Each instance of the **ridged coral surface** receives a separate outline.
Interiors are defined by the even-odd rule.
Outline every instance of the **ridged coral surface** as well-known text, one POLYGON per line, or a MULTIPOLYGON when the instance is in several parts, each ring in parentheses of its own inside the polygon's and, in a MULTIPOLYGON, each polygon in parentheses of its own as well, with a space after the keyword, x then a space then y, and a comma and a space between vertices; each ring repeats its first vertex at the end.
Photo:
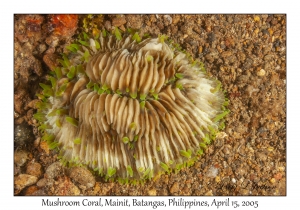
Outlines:
POLYGON ((181 51, 160 37, 156 38, 147 38, 141 41, 132 35, 122 37, 101 35, 93 39, 86 37, 77 44, 69 46, 70 53, 63 56, 62 67, 55 70, 56 74, 50 78, 52 86, 41 84, 45 98, 40 104, 40 111, 35 115, 42 123, 43 139, 47 141, 51 147, 59 149, 62 160, 70 165, 84 164, 107 178, 117 177, 123 180, 141 180, 150 178, 162 172, 174 170, 179 170, 184 166, 192 164, 215 136, 219 126, 223 124, 219 121, 228 113, 225 108, 226 102, 218 80, 208 77, 200 63, 192 63, 187 54, 181 51))

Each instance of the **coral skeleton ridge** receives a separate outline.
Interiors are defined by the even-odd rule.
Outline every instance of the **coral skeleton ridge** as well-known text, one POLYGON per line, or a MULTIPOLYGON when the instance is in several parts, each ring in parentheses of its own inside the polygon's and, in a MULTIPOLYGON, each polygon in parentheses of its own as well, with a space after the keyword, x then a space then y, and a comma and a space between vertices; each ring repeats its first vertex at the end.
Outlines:
POLYGON ((183 167, 191 165, 202 154, 206 147, 215 136, 219 128, 224 126, 224 117, 228 112, 226 108, 226 100, 219 81, 211 78, 203 70, 203 64, 199 62, 192 63, 188 55, 180 50, 173 44, 163 39, 163 37, 141 39, 137 34, 124 36, 101 33, 96 37, 90 38, 85 34, 78 44, 72 44, 67 48, 71 52, 63 55, 61 61, 62 67, 57 67, 54 72, 49 78, 51 85, 40 84, 43 89, 43 94, 38 95, 41 100, 38 105, 39 109, 35 116, 41 123, 40 130, 43 134, 43 139, 49 143, 50 148, 58 148, 62 162, 71 165, 85 165, 101 175, 108 179, 117 178, 122 181, 139 180, 149 179, 161 173, 179 170, 183 167))

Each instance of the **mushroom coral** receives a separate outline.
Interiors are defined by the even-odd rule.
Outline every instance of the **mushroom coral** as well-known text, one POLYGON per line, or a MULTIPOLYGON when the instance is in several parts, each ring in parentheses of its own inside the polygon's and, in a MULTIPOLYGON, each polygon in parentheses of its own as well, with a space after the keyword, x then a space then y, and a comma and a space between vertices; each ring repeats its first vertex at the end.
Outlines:
POLYGON ((218 80, 211 78, 207 75, 201 62, 193 62, 191 57, 163 35, 156 38, 147 38, 141 39, 137 33, 122 36, 118 31, 113 35, 102 33, 90 39, 85 33, 80 41, 67 47, 70 52, 63 55, 60 61, 63 67, 57 67, 54 74, 48 77, 52 85, 40 84, 44 91, 38 96, 42 99, 38 104, 39 109, 35 116, 41 123, 40 129, 43 135, 43 139, 49 143, 50 149, 58 148, 62 163, 70 165, 85 165, 107 179, 117 179, 122 182, 146 180, 165 172, 177 171, 186 166, 191 166, 203 152, 221 127, 225 127, 223 117, 229 112, 226 108, 227 102, 218 80))

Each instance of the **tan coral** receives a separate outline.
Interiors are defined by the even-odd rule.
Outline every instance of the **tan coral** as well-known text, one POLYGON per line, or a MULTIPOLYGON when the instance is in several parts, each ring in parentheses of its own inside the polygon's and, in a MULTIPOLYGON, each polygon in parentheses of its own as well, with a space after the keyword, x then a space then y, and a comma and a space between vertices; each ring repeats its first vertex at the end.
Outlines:
MULTIPOLYGON (((65 57, 63 63, 64 67, 57 70, 62 72, 62 77, 59 72, 52 88, 53 92, 47 100, 51 104, 50 108, 41 110, 46 125, 51 125, 45 131, 44 139, 49 141, 59 146, 63 160, 77 164, 86 164, 108 178, 113 177, 118 177, 126 179, 139 179, 150 178, 162 171, 169 171, 169 169, 179 169, 199 154, 205 146, 215 134, 219 124, 219 120, 225 116, 224 107, 225 98, 220 88, 219 82, 208 77, 197 65, 193 66, 185 53, 179 51, 159 38, 148 38, 140 42, 130 35, 119 40, 114 36, 105 37, 101 35, 98 39, 86 39, 76 52, 69 55, 69 60, 65 57), (75 75, 71 72, 78 69, 75 75), (80 71, 81 67, 85 71, 80 71)), ((72 46, 78 49, 78 44, 72 46)))

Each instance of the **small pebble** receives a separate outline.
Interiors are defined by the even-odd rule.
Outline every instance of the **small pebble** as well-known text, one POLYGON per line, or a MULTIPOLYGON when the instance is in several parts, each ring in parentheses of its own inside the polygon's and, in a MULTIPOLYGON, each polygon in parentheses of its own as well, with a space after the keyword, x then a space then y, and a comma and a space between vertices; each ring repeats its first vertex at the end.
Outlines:
POLYGON ((85 186, 86 188, 90 188, 94 186, 96 182, 95 179, 95 178, 92 174, 87 168, 83 167, 72 167, 74 168, 70 168, 69 173, 70 178, 75 182, 79 183, 81 185, 85 186))
POLYGON ((39 180, 36 185, 41 188, 45 186, 46 186, 47 182, 49 179, 43 178, 39 180))
POLYGON ((107 22, 106 20, 104 25, 107 31, 108 29, 108 32, 111 28, 111 22, 107 20, 107 22))
POLYGON ((207 177, 214 178, 216 177, 218 173, 218 169, 213 166, 212 165, 206 174, 207 177))
POLYGON ((118 27, 126 23, 126 20, 124 15, 117 15, 117 17, 113 18, 112 21, 112 25, 116 27, 118 27))
POLYGON ((240 167, 236 169, 235 173, 239 175, 244 176, 246 172, 246 170, 242 167, 240 167))
POLYGON ((41 141, 39 145, 40 145, 40 147, 44 150, 47 155, 49 155, 50 150, 47 142, 43 141, 41 141))
POLYGON ((175 193, 179 191, 179 183, 177 182, 175 182, 170 189, 170 193, 174 194, 175 193))
POLYGON ((48 47, 44 44, 40 44, 38 47, 39 53, 42 54, 47 48, 48 47))
POLYGON ((58 181, 55 183, 54 190, 54 194, 58 196, 69 196, 80 195, 80 189, 75 185, 72 182, 69 177, 63 176, 65 177, 59 177, 58 181))
POLYGON ((34 144, 33 144, 36 149, 39 145, 41 140, 41 138, 39 137, 34 140, 34 144))
POLYGON ((45 178, 49 179, 53 179, 55 178, 62 173, 62 166, 60 162, 58 161, 52 164, 47 168, 45 173, 44 176, 45 178))
POLYGON ((276 179, 275 178, 271 178, 270 181, 273 185, 276 181, 276 179))
POLYGON ((26 173, 30 175, 37 176, 35 177, 39 177, 41 176, 43 171, 42 172, 42 168, 41 164, 40 164, 36 162, 32 161, 27 164, 26 173))
POLYGON ((278 180, 282 179, 282 174, 280 172, 276 174, 275 173, 274 177, 277 181, 278 180))
POLYGON ((212 190, 210 190, 206 192, 205 195, 206 196, 213 196, 212 190))
POLYGON ((172 23, 172 17, 169 15, 165 15, 163 16, 165 21, 165 25, 168 25, 172 23))
POLYGON ((30 196, 34 194, 38 189, 38 187, 34 186, 30 186, 26 189, 25 194, 25 196, 30 196))
POLYGON ((221 180, 220 176, 216 176, 215 179, 215 180, 218 184, 221 180))
POLYGON ((148 195, 151 196, 156 196, 157 194, 157 193, 156 189, 151 189, 148 191, 148 195))
POLYGON ((255 16, 254 19, 254 21, 259 22, 260 21, 260 17, 259 16, 255 16))
POLYGON ((249 195, 249 190, 247 189, 241 189, 241 195, 245 196, 248 195, 249 195))
POLYGON ((263 153, 261 152, 257 152, 256 154, 256 158, 260 160, 265 161, 267 160, 267 156, 263 153))
POLYGON ((14 182, 15 194, 17 194, 23 189, 28 186, 32 185, 36 183, 38 178, 34 176, 26 174, 20 174, 19 176, 15 177, 14 182))
POLYGON ((127 21, 126 26, 134 29, 141 29, 143 24, 142 17, 142 15, 126 15, 126 17, 125 17, 127 21))
POLYGON ((266 73, 264 69, 262 69, 258 71, 257 74, 258 76, 263 77, 265 74, 266 73))
POLYGON ((29 158, 29 152, 22 150, 17 150, 16 152, 15 150, 14 157, 14 163, 18 166, 22 166, 26 163, 29 158))
POLYGON ((15 147, 21 146, 32 141, 34 137, 33 136, 32 129, 28 124, 24 123, 15 126, 14 133, 14 139, 15 147))

